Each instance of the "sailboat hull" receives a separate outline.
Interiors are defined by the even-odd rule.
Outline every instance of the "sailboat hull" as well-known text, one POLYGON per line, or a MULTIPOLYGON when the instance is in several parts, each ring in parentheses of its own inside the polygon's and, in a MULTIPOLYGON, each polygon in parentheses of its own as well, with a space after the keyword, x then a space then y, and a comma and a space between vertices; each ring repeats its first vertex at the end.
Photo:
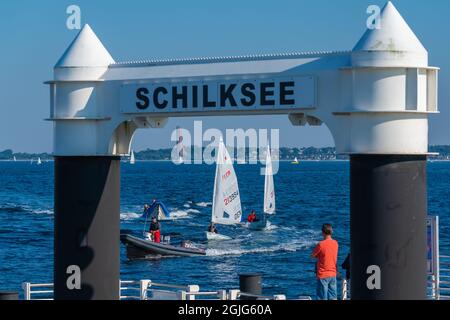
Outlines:
POLYGON ((251 230, 259 231, 263 230, 267 228, 267 221, 265 218, 264 220, 252 222, 249 222, 248 227, 251 230))
POLYGON ((256 221, 258 222, 253 222, 248 224, 248 228, 251 230, 259 231, 264 230, 267 226, 267 221, 256 221))
POLYGON ((263 230, 267 228, 268 220, 266 216, 264 216, 264 218, 260 220, 248 223, 248 228, 251 230, 259 231, 263 230))
POLYGON ((209 232, 205 232, 207 240, 210 241, 219 241, 230 240, 233 239, 227 236, 215 233, 209 232))

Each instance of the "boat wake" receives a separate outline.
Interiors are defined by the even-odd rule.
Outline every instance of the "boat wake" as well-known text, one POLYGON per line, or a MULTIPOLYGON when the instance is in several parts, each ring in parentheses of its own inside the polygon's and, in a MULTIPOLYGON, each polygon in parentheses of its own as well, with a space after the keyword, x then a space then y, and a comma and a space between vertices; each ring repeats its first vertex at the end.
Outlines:
POLYGON ((314 246, 316 242, 309 240, 301 240, 301 239, 286 243, 268 246, 268 247, 245 248, 227 249, 214 249, 210 248, 206 250, 206 256, 238 256, 246 254, 264 253, 283 252, 293 252, 308 249, 314 246))
POLYGON ((278 229, 278 226, 273 224, 269 221, 268 220, 266 227, 265 226, 264 231, 270 231, 278 229))
POLYGON ((22 205, 12 204, 7 203, 3 205, 0 205, 0 211, 3 211, 9 213, 13 213, 18 212, 16 213, 22 212, 26 212, 30 211, 30 209, 22 205))
MULTIPOLYGON (((265 228, 260 230, 261 231, 272 231, 278 229, 278 226, 273 224, 269 221, 267 221, 267 224, 265 228)), ((242 226, 246 228, 250 229, 250 223, 248 222, 244 222, 243 224, 242 222, 242 226)))
POLYGON ((141 213, 129 212, 123 212, 125 213, 120 213, 120 220, 125 221, 135 220, 141 218, 142 214, 141 213))
POLYGON ((170 212, 170 216, 168 219, 168 220, 183 219, 189 218, 189 214, 191 209, 187 209, 189 210, 178 210, 172 211, 170 212))
POLYGON ((33 210, 33 213, 36 214, 49 215, 53 215, 54 213, 54 211, 49 209, 40 209, 38 210, 33 210))
POLYGON ((28 213, 40 215, 53 215, 54 213, 53 209, 46 209, 41 207, 41 208, 36 209, 31 206, 27 205, 24 205, 7 203, 6 204, 0 205, 0 212, 13 213, 28 213))

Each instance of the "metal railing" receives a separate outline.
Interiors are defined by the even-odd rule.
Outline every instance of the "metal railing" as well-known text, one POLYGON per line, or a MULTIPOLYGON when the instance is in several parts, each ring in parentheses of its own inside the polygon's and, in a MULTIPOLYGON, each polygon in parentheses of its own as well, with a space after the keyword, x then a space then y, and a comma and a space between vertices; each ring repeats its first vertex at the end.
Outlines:
POLYGON ((205 291, 191 292, 181 291, 180 294, 179 300, 195 300, 199 298, 201 299, 199 300, 229 300, 229 295, 228 295, 226 290, 220 290, 216 291, 205 291))
POLYGON ((123 300, 179 300, 184 296, 184 293, 194 293, 200 290, 199 286, 195 285, 189 285, 185 286, 159 283, 146 279, 137 281, 131 280, 127 280, 121 281, 120 294, 120 299, 123 300))
POLYGON ((341 299, 344 300, 350 300, 350 280, 348 280, 344 278, 342 281, 341 290, 341 299))
MULTIPOLYGON (((194 300, 198 299, 203 300, 237 300, 243 298, 261 300, 286 300, 286 295, 271 295, 273 296, 256 295, 242 292, 239 290, 233 290, 201 291, 199 285, 188 285, 184 286, 180 285, 166 284, 154 282, 150 280, 145 279, 140 281, 130 280, 120 280, 120 300, 194 300)), ((54 287, 52 283, 36 283, 24 282, 22 285, 25 300, 53 300, 54 287)), ((310 297, 306 297, 300 300, 310 300, 310 297)))
POLYGON ((450 300, 450 256, 448 255, 440 255, 440 262, 439 279, 436 279, 435 284, 437 299, 442 300, 450 300))
POLYGON ((230 290, 229 293, 228 299, 231 300, 237 300, 243 298, 259 300, 286 300, 286 296, 281 294, 268 296, 264 295, 257 295, 249 293, 242 292, 239 290, 230 290))
POLYGON ((51 283, 45 283, 33 284, 28 282, 24 282, 22 285, 22 289, 24 290, 24 300, 53 300, 53 284, 51 283), (36 298, 33 297, 37 295, 38 297, 36 298), (38 290, 32 290, 36 288, 38 290))
MULTIPOLYGON (((194 300, 195 298, 194 294, 198 294, 200 290, 199 286, 195 285, 189 285, 185 286, 157 283, 150 280, 142 280, 138 281, 130 280, 120 280, 120 299, 125 300, 194 300)), ((22 287, 24 294, 24 300, 53 300, 54 288, 53 283, 37 283, 23 282, 22 287)))

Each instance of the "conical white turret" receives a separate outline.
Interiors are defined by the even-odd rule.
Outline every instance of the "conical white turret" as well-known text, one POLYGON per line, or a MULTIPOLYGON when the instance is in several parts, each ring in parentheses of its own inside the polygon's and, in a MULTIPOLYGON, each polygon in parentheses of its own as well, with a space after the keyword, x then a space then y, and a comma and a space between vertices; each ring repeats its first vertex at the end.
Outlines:
POLYGON ((374 66, 389 67, 391 66, 424 67, 428 65, 428 55, 427 51, 390 0, 381 11, 380 18, 380 28, 368 29, 353 49, 352 58, 352 66, 374 66))
POLYGON ((87 23, 80 31, 77 36, 58 61, 55 66, 55 80, 93 80, 97 79, 102 75, 109 65, 115 62, 114 60, 102 43, 87 23))

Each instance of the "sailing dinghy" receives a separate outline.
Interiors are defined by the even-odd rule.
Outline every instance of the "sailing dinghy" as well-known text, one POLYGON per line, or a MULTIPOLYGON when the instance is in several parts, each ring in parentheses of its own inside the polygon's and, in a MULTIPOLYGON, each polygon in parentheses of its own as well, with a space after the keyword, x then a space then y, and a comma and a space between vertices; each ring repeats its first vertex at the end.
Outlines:
POLYGON ((130 162, 128 162, 132 165, 134 165, 136 161, 135 158, 134 152, 133 150, 131 151, 130 162))
POLYGON ((261 219, 253 222, 249 223, 248 228, 254 230, 262 230, 267 228, 268 215, 275 215, 275 190, 273 178, 273 172, 271 155, 270 151, 270 147, 268 145, 267 149, 266 160, 265 174, 264 195, 264 213, 261 219))
MULTIPOLYGON (((237 178, 236 174, 234 170, 232 160, 221 138, 219 144, 216 160, 216 170, 214 187, 211 222, 223 225, 232 225, 240 223, 242 214, 241 204, 237 178)), ((216 233, 206 232, 206 238, 209 240, 229 240, 232 238, 216 233)))

